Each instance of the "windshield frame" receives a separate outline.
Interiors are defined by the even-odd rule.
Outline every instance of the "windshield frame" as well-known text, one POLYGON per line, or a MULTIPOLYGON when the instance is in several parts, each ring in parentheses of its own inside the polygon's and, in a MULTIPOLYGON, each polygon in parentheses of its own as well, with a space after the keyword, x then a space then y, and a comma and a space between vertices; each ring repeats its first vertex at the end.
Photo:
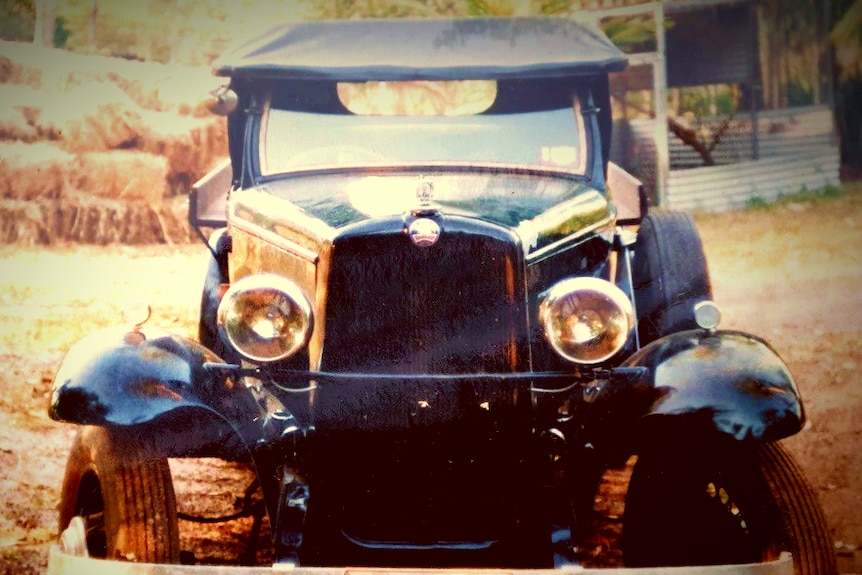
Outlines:
MULTIPOLYGON (((258 184, 290 177, 327 172, 333 173, 360 170, 368 172, 398 168, 420 169, 425 168, 438 170, 449 168, 461 170, 474 166, 480 169, 508 169, 534 171, 538 173, 553 173, 580 180, 593 181, 597 155, 601 155, 601 146, 595 116, 598 111, 592 104, 591 86, 589 82, 580 82, 571 78, 550 78, 545 84, 532 79, 528 88, 517 86, 527 94, 528 106, 523 106, 520 101, 512 97, 475 116, 504 116, 520 112, 562 110, 570 110, 575 121, 571 124, 573 137, 578 147, 579 162, 577 168, 546 165, 537 162, 509 163, 490 159, 486 161, 442 161, 425 160, 414 162, 402 162, 392 161, 375 164, 331 164, 286 171, 266 172, 263 157, 265 153, 269 115, 272 109, 283 109, 284 105, 274 105, 278 87, 283 90, 284 86, 273 85, 260 94, 262 100, 259 113, 253 115, 255 120, 247 127, 245 151, 248 166, 254 174, 253 180, 258 184), (557 88, 549 94, 541 89, 544 84, 557 88), (559 90, 559 86, 569 86, 565 95, 559 90), (561 106, 560 102, 566 102, 567 106, 561 106)), ((333 113, 332 108, 311 111, 326 115, 333 113)), ((401 116, 408 122, 424 116, 401 116)), ((439 116, 442 121, 452 120, 453 116, 439 116)), ((343 108, 339 108, 341 114, 354 115, 343 108)))

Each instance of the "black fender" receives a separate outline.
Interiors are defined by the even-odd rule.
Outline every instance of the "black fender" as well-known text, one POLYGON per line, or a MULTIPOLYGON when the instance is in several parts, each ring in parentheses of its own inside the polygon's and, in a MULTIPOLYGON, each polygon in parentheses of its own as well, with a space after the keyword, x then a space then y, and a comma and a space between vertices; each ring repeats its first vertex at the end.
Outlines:
POLYGON ((205 364, 219 364, 223 361, 206 347, 190 339, 153 328, 137 329, 107 328, 90 334, 72 347, 61 362, 53 383, 49 412, 51 419, 79 424, 102 426, 149 426, 146 431, 176 435, 170 454, 175 456, 196 452, 204 445, 227 442, 229 436, 238 434, 244 444, 254 443, 265 433, 258 421, 265 420, 261 405, 250 390, 229 371, 209 368, 205 364))
POLYGON ((218 347, 222 344, 219 338, 216 322, 217 311, 221 297, 221 285, 229 283, 229 269, 228 254, 231 250, 231 239, 225 227, 212 232, 208 244, 207 263, 201 299, 199 320, 198 339, 202 344, 224 356, 218 347))
POLYGON ((642 382, 652 388, 646 416, 702 415, 715 430, 739 440, 750 439, 774 441, 794 434, 801 430, 805 422, 805 414, 797 386, 785 363, 768 343, 754 335, 733 331, 691 330, 668 335, 640 349, 627 359, 624 366, 648 368, 647 381, 642 382))

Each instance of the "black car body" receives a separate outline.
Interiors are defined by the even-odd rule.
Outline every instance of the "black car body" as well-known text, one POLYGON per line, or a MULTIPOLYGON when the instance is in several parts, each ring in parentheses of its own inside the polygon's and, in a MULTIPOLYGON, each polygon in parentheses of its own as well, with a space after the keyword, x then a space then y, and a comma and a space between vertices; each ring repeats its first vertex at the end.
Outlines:
MULTIPOLYGON (((705 260, 692 220, 682 213, 649 213, 639 184, 608 161, 611 126, 608 74, 623 69, 627 59, 601 34, 572 21, 537 18, 319 22, 278 26, 220 58, 214 71, 230 80, 218 103, 228 114, 230 161, 197 185, 191 197, 191 223, 197 229, 212 228, 198 342, 139 325, 92 335, 69 352, 58 373, 50 410, 54 418, 86 425, 69 462, 60 527, 87 513, 88 470, 114 465, 90 453, 148 438, 147 461, 193 455, 253 462, 274 529, 277 561, 308 566, 551 568, 577 564, 576 546, 588 533, 595 491, 604 471, 638 454, 646 471, 669 452, 694 465, 688 451, 709 452, 719 461, 752 461, 745 469, 764 475, 761 450, 786 456, 773 442, 801 430, 805 419, 797 388, 785 365, 766 342, 752 335, 717 330, 705 260), (391 101, 405 84, 429 111, 360 109, 369 89, 391 101), (491 95, 479 111, 441 113, 434 100, 448 89, 491 95)), ((797 547, 763 540, 777 525, 771 512, 750 511, 742 525, 727 500, 724 513, 737 518, 720 533, 719 555, 682 542, 688 523, 654 516, 649 499, 677 500, 661 479, 644 470, 639 485, 651 493, 633 502, 626 561, 634 565, 756 563, 797 547), (659 546, 648 533, 661 530, 672 542, 659 546)), ((132 553, 138 560, 176 560, 174 514, 156 504, 159 531, 132 553)), ((100 539, 85 538, 90 554, 129 557, 109 519, 103 519, 100 539)), ((829 569, 828 535, 814 532, 819 561, 829 569)), ((738 500, 773 492, 744 480, 738 500)), ((116 491, 100 482, 105 518, 116 491)), ((690 478, 678 463, 668 466, 668 475, 690 478)), ((679 518, 695 504, 683 497, 679 518)))

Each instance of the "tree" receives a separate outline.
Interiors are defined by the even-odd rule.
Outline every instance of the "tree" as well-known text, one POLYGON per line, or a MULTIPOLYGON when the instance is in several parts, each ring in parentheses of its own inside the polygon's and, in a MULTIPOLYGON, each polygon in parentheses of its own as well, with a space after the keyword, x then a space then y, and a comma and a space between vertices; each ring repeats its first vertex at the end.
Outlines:
POLYGON ((862 76, 862 3, 856 2, 850 5, 843 14, 839 15, 829 37, 835 49, 836 59, 839 66, 839 75, 842 80, 862 76))
POLYGON ((856 171, 862 170, 862 111, 859 106, 862 96, 862 29, 862 2, 857 1, 851 3, 846 0, 833 1, 833 15, 836 20, 829 37, 834 48, 837 70, 834 75, 836 102, 836 122, 841 138, 842 164, 856 171))

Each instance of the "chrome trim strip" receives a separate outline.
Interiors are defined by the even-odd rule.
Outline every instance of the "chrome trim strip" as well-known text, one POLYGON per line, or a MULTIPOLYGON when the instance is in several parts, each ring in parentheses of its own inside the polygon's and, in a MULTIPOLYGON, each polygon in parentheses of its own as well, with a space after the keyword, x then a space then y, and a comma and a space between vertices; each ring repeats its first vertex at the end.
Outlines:
POLYGON ((594 232, 606 228, 613 228, 616 218, 615 212, 611 212, 608 218, 595 223, 571 235, 528 254, 526 260, 527 265, 535 264, 545 260, 571 246, 579 243, 594 232))

